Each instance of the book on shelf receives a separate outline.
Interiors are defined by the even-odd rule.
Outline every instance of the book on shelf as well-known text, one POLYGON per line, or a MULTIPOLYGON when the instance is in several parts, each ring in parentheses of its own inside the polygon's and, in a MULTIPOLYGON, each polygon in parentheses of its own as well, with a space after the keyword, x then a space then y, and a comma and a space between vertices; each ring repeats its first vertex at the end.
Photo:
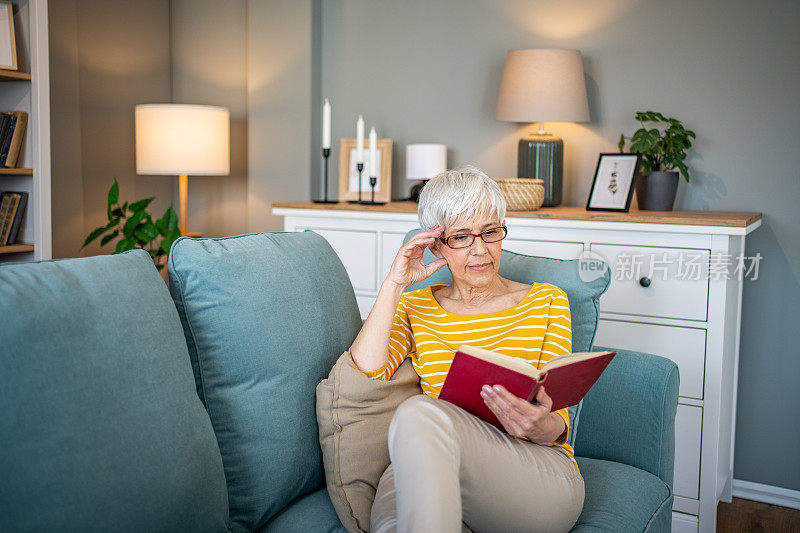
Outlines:
POLYGON ((10 112, 0 112, 0 157, 1 157, 3 146, 7 138, 10 142, 10 129, 13 116, 10 112))
POLYGON ((21 111, 8 111, 0 113, 0 167, 9 168, 15 168, 21 148, 27 126, 28 118, 27 112, 21 111))
POLYGON ((0 246, 15 244, 17 239, 24 216, 28 196, 28 192, 23 192, 5 191, 0 194, 0 246))
POLYGON ((547 395, 553 400, 552 411, 575 405, 586 395, 615 355, 617 351, 580 352, 553 358, 538 369, 532 363, 518 357, 513 357, 493 351, 463 344, 456 352, 438 398, 452 403, 505 431, 498 419, 485 403, 480 393, 484 384, 491 386, 498 384, 513 394, 533 403, 540 387, 544 385, 547 395))
POLYGON ((15 168, 17 164, 28 122, 28 113, 21 111, 14 112, 15 120, 13 124, 9 150, 5 158, 2 162, 6 168, 15 168))

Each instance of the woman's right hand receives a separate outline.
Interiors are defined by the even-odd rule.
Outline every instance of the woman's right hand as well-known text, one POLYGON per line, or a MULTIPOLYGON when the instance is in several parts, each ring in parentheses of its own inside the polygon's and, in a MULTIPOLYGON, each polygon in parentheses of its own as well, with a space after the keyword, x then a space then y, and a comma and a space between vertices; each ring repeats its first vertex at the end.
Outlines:
POLYGON ((447 264, 446 259, 439 259, 426 266, 423 260, 423 251, 435 241, 444 230, 444 226, 440 224, 428 231, 417 233, 408 242, 401 246, 391 266, 387 280, 404 288, 427 278, 442 267, 447 264))

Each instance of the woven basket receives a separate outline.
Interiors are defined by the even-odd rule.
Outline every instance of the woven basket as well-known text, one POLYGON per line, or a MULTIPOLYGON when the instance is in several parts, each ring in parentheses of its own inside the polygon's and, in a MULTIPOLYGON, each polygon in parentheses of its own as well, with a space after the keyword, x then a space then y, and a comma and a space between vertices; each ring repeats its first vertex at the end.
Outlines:
POLYGON ((536 210, 542 206, 544 199, 544 188, 542 179, 526 178, 498 178, 496 180, 507 201, 507 210, 512 211, 525 211, 536 210))

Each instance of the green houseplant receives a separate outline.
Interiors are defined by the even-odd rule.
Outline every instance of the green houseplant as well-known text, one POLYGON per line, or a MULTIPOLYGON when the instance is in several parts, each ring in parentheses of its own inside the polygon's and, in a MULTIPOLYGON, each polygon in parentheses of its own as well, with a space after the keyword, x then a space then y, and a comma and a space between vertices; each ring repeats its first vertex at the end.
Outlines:
POLYGON ((629 151, 642 153, 640 175, 636 184, 636 191, 639 210, 672 210, 677 190, 679 172, 689 183, 689 172, 685 160, 687 156, 686 152, 692 145, 692 139, 697 138, 693 131, 685 129, 682 123, 674 118, 667 118, 663 114, 652 111, 636 112, 635 118, 642 126, 628 138, 622 133, 618 144, 620 152, 624 151, 626 140, 630 141, 629 151))
POLYGON ((119 204, 119 186, 115 177, 114 181, 108 193, 107 215, 108 223, 95 229, 87 237, 82 247, 83 248, 105 233, 100 242, 101 247, 119 237, 113 253, 115 254, 136 248, 142 248, 149 253, 159 271, 164 267, 164 260, 167 256, 173 241, 180 237, 179 223, 178 216, 171 204, 161 218, 154 221, 151 214, 147 212, 147 208, 155 197, 146 198, 130 203, 119 204))

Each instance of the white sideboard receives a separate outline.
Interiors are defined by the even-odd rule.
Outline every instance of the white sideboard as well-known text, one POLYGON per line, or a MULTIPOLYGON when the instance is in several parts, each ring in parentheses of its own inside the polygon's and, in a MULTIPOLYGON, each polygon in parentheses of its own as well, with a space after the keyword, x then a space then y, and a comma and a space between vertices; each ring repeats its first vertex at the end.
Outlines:
MULTIPOLYGON (((742 286, 745 277, 733 271, 737 258, 744 255, 745 236, 761 224, 760 213, 666 212, 637 211, 629 213, 587 212, 582 208, 557 207, 531 212, 511 212, 507 214, 508 235, 502 248, 523 254, 568 259, 590 256, 603 258, 612 268, 612 283, 600 302, 600 321, 595 343, 600 346, 635 350, 664 356, 678 363, 680 374, 679 404, 677 413, 673 519, 673 532, 714 532, 718 501, 731 501, 742 286), (727 276, 715 269, 728 258, 733 262, 727 276), (699 267, 699 276, 689 269, 699 267)), ((338 253, 352 281, 362 316, 366 317, 407 230, 418 227, 415 204, 401 201, 376 208, 344 204, 325 206, 308 202, 273 205, 273 214, 284 216, 284 231, 313 230, 327 239, 338 253)))

